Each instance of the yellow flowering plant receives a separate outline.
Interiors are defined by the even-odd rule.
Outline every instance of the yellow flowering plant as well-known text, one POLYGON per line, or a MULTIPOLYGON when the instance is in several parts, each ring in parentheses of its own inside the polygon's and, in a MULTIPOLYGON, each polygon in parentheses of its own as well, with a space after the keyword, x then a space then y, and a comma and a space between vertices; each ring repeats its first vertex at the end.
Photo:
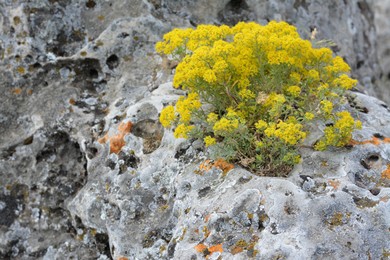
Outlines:
POLYGON ((346 91, 354 87, 358 82, 347 75, 351 68, 340 56, 334 57, 330 48, 315 48, 309 40, 305 40, 300 37, 295 27, 283 22, 272 21, 263 26, 253 22, 246 23, 241 22, 232 27, 225 26, 201 25, 194 29, 175 29, 164 35, 163 41, 156 43, 156 52, 178 61, 173 81, 174 87, 186 90, 188 95, 179 99, 175 106, 170 105, 165 107, 160 114, 160 121, 164 127, 175 127, 174 136, 178 138, 197 138, 203 140, 206 146, 215 157, 221 157, 231 162, 238 163, 258 174, 283 175, 300 160, 298 149, 308 134, 311 122, 320 120, 331 122, 324 130, 324 136, 315 144, 315 149, 322 150, 330 146, 344 146, 349 143, 353 131, 361 126, 360 121, 355 121, 347 111, 334 112, 346 91))

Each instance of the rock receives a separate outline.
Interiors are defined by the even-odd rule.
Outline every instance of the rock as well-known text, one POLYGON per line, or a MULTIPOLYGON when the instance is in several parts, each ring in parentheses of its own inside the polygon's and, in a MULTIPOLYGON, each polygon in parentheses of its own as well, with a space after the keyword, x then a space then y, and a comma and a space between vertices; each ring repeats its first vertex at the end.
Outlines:
POLYGON ((376 31, 377 39, 377 51, 379 59, 379 64, 382 70, 381 80, 378 82, 382 87, 378 89, 380 97, 389 104, 390 104, 390 48, 388 44, 390 40, 390 32, 389 28, 390 24, 388 17, 390 10, 390 2, 385 0, 380 0, 378 1, 374 1, 374 11, 375 15, 374 19, 376 31))
MULTIPOLYGON (((351 92, 344 106, 363 122, 363 129, 354 133, 354 145, 347 149, 334 149, 321 153, 302 147, 302 162, 285 178, 260 177, 221 161, 206 161, 207 157, 201 142, 174 138, 172 132, 163 128, 157 120, 163 107, 176 101, 185 92, 173 88, 170 82, 175 64, 167 62, 155 53, 154 44, 172 27, 189 27, 200 23, 233 24, 240 20, 253 20, 263 23, 270 19, 282 19, 297 25, 302 36, 308 38, 315 26, 318 30, 317 39, 329 39, 336 43, 334 50, 351 64, 353 76, 361 80, 359 90, 384 97, 386 89, 377 85, 380 72, 375 46, 376 42, 375 28, 383 19, 372 14, 382 12, 385 0, 372 6, 370 1, 331 1, 325 5, 320 1, 205 1, 142 0, 100 1, 96 0, 36 1, 20 2, 7 0, 0 3, 0 134, 0 259, 59 259, 68 258, 91 259, 208 259, 262 259, 277 258, 384 259, 390 255, 389 235, 390 139, 390 111, 384 102, 357 92, 351 92)), ((309 138, 313 141, 322 135, 320 126, 309 138)), ((383 40, 386 36, 384 30, 378 34, 383 40)))

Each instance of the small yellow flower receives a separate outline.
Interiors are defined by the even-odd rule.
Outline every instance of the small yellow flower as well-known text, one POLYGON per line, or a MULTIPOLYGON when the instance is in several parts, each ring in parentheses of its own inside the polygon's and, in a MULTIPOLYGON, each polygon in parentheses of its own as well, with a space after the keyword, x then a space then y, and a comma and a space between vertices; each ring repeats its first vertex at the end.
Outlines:
POLYGON ((209 83, 213 83, 217 81, 217 78, 214 71, 210 69, 208 70, 206 70, 203 75, 204 80, 208 82, 209 83))
POLYGON ((252 99, 256 97, 256 96, 251 90, 245 89, 243 89, 239 91, 239 96, 243 99, 252 99))
POLYGON ((170 105, 166 107, 161 111, 161 113, 159 119, 161 123, 164 127, 169 127, 175 119, 175 114, 174 107, 170 105))
POLYGON ((313 113, 307 112, 305 114, 305 119, 310 120, 312 120, 313 119, 315 115, 313 113))
POLYGON ((298 143, 302 139, 306 138, 306 133, 302 131, 301 130, 303 126, 301 124, 287 123, 280 120, 277 124, 269 124, 269 126, 264 132, 268 137, 272 137, 273 136, 277 137, 282 140, 286 143, 290 145, 294 145, 298 143))
POLYGON ((330 115, 333 110, 333 104, 332 102, 327 100, 324 100, 320 102, 321 108, 321 110, 325 115, 327 117, 330 115))
POLYGON ((341 75, 333 81, 333 84, 337 86, 339 86, 347 90, 351 89, 356 85, 358 81, 353 79, 352 79, 345 74, 343 74, 341 75))
POLYGON ((210 136, 206 136, 204 139, 205 145, 207 147, 212 146, 210 145, 215 145, 216 143, 216 139, 210 136))
POLYGON ((212 125, 216 122, 218 121, 218 115, 212 112, 213 113, 209 113, 207 117, 207 122, 212 125))
POLYGON ((266 129, 268 125, 268 123, 262 120, 260 120, 256 123, 255 124, 256 129, 261 131, 262 130, 266 129))
POLYGON ((179 124, 176 128, 174 132, 174 137, 177 138, 183 138, 187 139, 188 138, 188 134, 193 130, 194 126, 191 125, 179 124))
POLYGON ((225 132, 232 132, 239 127, 239 123, 237 119, 230 120, 224 117, 215 123, 215 124, 213 128, 215 134, 222 134, 225 132))
POLYGON ((316 70, 312 69, 308 71, 308 77, 312 79, 313 80, 319 80, 319 72, 316 70))
POLYGON ((264 147, 264 143, 261 141, 257 141, 256 143, 256 147, 260 148, 264 147))
POLYGON ((301 75, 298 73, 294 72, 290 74, 290 78, 293 83, 298 84, 301 80, 301 75))
POLYGON ((192 112, 200 108, 202 104, 199 100, 198 95, 195 93, 190 93, 187 98, 182 97, 177 101, 176 106, 176 111, 179 113, 180 117, 180 122, 184 123, 188 123, 191 119, 192 112))
POLYGON ((294 97, 298 97, 299 96, 301 92, 301 88, 300 87, 293 85, 295 86, 291 86, 287 88, 287 92, 292 96, 294 97))

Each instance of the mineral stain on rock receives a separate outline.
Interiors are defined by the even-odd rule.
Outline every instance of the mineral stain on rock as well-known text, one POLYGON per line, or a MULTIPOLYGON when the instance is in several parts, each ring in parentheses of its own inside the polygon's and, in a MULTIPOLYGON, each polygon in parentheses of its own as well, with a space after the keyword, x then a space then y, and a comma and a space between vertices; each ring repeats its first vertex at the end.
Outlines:
POLYGON ((118 154, 121 150, 125 143, 124 136, 131 132, 133 126, 132 122, 128 121, 129 122, 121 122, 118 127, 118 132, 116 135, 110 136, 107 134, 103 137, 98 140, 98 142, 102 144, 108 142, 109 140, 110 144, 110 153, 114 153, 118 154))

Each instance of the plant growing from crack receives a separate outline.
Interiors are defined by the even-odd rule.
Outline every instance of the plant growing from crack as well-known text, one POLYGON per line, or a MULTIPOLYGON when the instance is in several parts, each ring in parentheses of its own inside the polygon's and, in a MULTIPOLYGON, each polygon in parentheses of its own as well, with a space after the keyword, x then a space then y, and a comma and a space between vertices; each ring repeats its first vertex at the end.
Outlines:
POLYGON ((175 29, 164 35, 163 41, 156 43, 156 50, 170 59, 178 61, 173 82, 174 87, 185 89, 189 95, 180 98, 175 105, 167 105, 160 114, 160 121, 165 128, 174 127, 174 137, 179 138, 192 138, 203 139, 206 146, 214 157, 220 157, 243 166, 258 174, 283 175, 301 160, 297 150, 308 135, 313 122, 321 120, 329 122, 324 131, 324 136, 313 146, 317 150, 324 150, 329 146, 343 147, 351 141, 353 130, 361 128, 361 122, 353 118, 349 112, 336 109, 346 92, 357 84, 357 80, 351 79, 347 74, 351 69, 340 56, 334 56, 329 48, 314 48, 311 42, 300 37, 295 27, 283 22, 272 21, 264 26, 252 22, 248 23, 241 22, 232 27, 208 25, 200 25, 195 29, 175 29))

